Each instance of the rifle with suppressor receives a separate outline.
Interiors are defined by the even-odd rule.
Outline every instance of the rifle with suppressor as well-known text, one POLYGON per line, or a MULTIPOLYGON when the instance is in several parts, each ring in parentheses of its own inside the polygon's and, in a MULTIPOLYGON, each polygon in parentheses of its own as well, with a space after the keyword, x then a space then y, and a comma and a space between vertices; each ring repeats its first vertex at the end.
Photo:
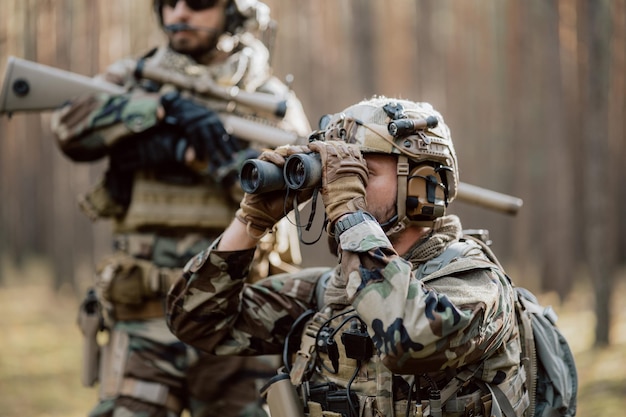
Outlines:
MULTIPOLYGON (((160 83, 172 85, 185 94, 192 95, 195 100, 218 112, 220 118, 227 132, 240 139, 273 147, 296 142, 299 137, 296 133, 284 130, 267 123, 257 121, 237 114, 263 113, 272 116, 278 120, 283 118, 287 109, 286 101, 268 93, 248 92, 242 91, 237 87, 228 88, 218 85, 208 77, 189 79, 181 74, 147 65, 137 68, 137 76, 160 83)), ((72 98, 85 93, 93 93, 124 94, 126 89, 118 85, 79 74, 11 56, 8 59, 2 89, 0 93, 0 115, 16 112, 38 112, 57 109, 72 98)))
MULTIPOLYGON (((160 83, 170 84, 193 96, 197 100, 218 111, 221 120, 228 132, 241 139, 274 147, 289 143, 294 143, 298 138, 297 134, 289 132, 265 123, 261 123, 232 113, 235 109, 258 111, 280 118, 284 116, 286 109, 286 102, 269 94, 244 92, 235 87, 227 88, 218 85, 208 78, 190 79, 180 74, 147 65, 136 69, 141 77, 160 83)), ((127 90, 115 84, 15 57, 9 57, 0 96, 0 114, 24 111, 43 111, 56 109, 75 96, 89 92, 102 92, 112 94, 122 94, 127 90)), ((519 198, 466 183, 459 182, 457 200, 472 204, 511 215, 516 215, 524 202, 519 198)))

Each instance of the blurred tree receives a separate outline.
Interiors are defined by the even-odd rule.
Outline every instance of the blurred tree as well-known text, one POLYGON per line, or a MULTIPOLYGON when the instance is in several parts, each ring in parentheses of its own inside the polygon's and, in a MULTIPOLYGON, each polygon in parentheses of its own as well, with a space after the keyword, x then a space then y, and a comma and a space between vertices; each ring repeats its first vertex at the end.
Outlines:
POLYGON ((611 323, 611 291, 613 287, 613 275, 615 267, 614 242, 609 239, 613 235, 610 231, 610 205, 611 191, 608 179, 610 178, 609 165, 608 111, 609 73, 610 52, 608 48, 611 30, 610 19, 610 2, 606 0, 587 0, 581 4, 581 16, 586 16, 587 60, 584 64, 586 84, 585 88, 584 113, 586 120, 584 132, 583 149, 585 156, 583 190, 585 215, 584 225, 587 259, 596 297, 596 325, 595 344, 601 346, 609 344, 609 331, 611 323))

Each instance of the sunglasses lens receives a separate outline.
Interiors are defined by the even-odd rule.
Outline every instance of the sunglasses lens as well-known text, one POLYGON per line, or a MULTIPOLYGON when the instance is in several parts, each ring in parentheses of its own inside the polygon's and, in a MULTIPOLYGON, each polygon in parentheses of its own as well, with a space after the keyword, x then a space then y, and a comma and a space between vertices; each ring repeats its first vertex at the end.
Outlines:
POLYGON ((209 9, 214 7, 218 4, 219 0, 185 0, 190 9, 195 10, 200 10, 209 9))
MULTIPOLYGON (((196 11, 213 8, 218 4, 220 0, 185 0, 185 2, 190 9, 196 11)), ((161 0, 163 6, 168 6, 174 8, 178 2, 178 0, 161 0)))

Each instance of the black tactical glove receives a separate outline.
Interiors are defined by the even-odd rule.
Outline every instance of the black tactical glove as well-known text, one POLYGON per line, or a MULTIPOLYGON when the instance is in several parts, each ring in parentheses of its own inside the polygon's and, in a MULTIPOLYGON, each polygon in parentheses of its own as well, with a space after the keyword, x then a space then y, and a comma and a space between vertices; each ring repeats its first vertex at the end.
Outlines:
POLYGON ((181 96, 178 92, 172 92, 165 94, 160 100, 166 114, 165 123, 171 125, 179 127, 183 135, 195 153, 194 160, 202 162, 207 166, 206 171, 215 176, 221 167, 232 165, 240 148, 235 139, 227 133, 216 112, 181 96))

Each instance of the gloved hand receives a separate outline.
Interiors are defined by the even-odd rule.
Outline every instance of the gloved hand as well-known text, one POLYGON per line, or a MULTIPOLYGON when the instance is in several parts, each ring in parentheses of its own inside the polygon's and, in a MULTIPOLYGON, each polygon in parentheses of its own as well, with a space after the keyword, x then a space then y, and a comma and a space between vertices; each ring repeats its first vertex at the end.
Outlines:
POLYGON ((365 190, 368 180, 368 171, 366 162, 357 145, 346 143, 342 141, 312 141, 308 146, 311 150, 320 154, 322 165, 322 197, 329 222, 328 230, 332 232, 336 221, 343 215, 360 210, 366 210, 365 190))
POLYGON ((180 127, 194 154, 191 162, 186 155, 187 164, 193 169, 197 171, 204 167, 207 172, 211 174, 216 172, 222 167, 232 164, 239 149, 236 140, 227 133, 216 112, 181 96, 179 92, 171 92, 164 95, 161 99, 161 103, 165 112, 165 123, 180 127))
MULTIPOLYGON (((313 193, 313 188, 308 190, 294 191, 279 190, 256 194, 245 194, 236 213, 236 218, 259 233, 254 236, 259 238, 269 230, 293 208, 294 199, 297 198, 299 203, 310 199, 313 193)), ((281 146, 272 151, 265 151, 257 159, 270 162, 282 168, 288 156, 299 153, 308 153, 311 151, 305 146, 281 146)))

